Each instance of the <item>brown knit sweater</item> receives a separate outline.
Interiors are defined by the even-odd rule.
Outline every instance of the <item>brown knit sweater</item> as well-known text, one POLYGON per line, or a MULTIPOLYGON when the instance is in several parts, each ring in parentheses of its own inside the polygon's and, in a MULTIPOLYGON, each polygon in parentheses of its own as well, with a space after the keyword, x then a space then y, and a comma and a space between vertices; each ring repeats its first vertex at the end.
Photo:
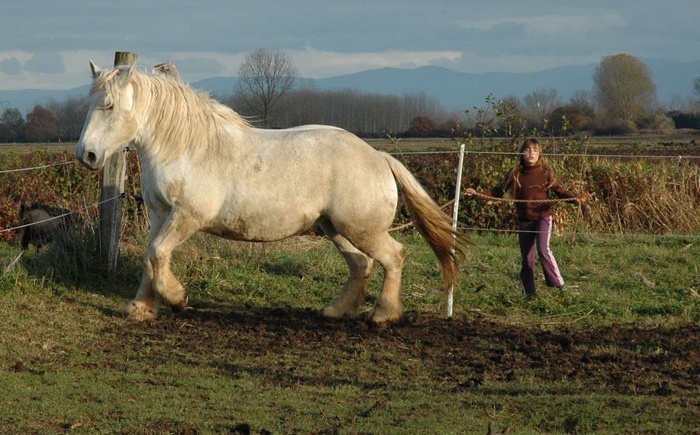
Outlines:
MULTIPOLYGON (((520 183, 520 191, 515 199, 524 200, 539 200, 548 199, 550 192, 557 197, 562 198, 577 198, 577 196, 563 187, 555 177, 552 171, 538 165, 531 167, 523 167, 519 175, 520 183)), ((517 202, 516 208, 519 219, 530 220, 534 220, 552 215, 552 203, 517 202)), ((493 188, 481 193, 485 195, 497 197, 501 197, 506 193, 511 193, 512 189, 512 183, 508 183, 508 175, 500 184, 493 188)))

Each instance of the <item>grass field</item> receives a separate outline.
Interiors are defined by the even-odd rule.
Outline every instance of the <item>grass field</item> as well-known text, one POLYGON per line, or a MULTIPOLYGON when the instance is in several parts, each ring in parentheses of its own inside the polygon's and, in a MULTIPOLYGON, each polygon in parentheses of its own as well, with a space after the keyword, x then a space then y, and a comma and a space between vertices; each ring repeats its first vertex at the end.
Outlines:
MULTIPOLYGON (((509 429, 511 433, 691 433, 700 432, 700 397, 696 389, 700 368, 700 275, 697 262, 700 241, 693 237, 635 237, 571 235, 555 237, 552 244, 568 285, 565 291, 540 288, 541 297, 529 302, 519 293, 517 240, 512 236, 475 235, 455 293, 455 316, 445 318, 445 299, 436 289, 440 282, 434 258, 420 238, 411 233, 397 235, 409 248, 404 287, 405 320, 381 329, 359 321, 327 321, 316 314, 335 295, 345 279, 345 264, 325 238, 304 236, 273 244, 234 243, 199 235, 176 252, 174 268, 187 287, 194 310, 178 317, 166 312, 155 322, 137 325, 122 318, 121 310, 138 285, 143 235, 125 241, 118 275, 109 278, 77 249, 90 249, 61 241, 44 250, 26 252, 19 262, 0 276, 0 433, 488 433, 509 429)), ((17 246, 4 243, 0 245, 0 267, 6 269, 20 252, 17 246)), ((382 275, 376 270, 367 307, 373 302, 382 275)))
MULTIPOLYGON (((522 297, 518 275, 520 262, 516 236, 500 232, 473 234, 454 294, 454 316, 446 318, 446 299, 438 290, 440 278, 434 256, 414 231, 392 233, 408 247, 403 293, 406 316, 399 323, 378 328, 359 319, 330 322, 317 312, 335 296, 346 280, 346 265, 327 239, 308 235, 268 244, 230 242, 199 234, 179 248, 174 255, 174 270, 187 289, 193 309, 177 316, 165 310, 157 321, 139 324, 126 320, 121 312, 138 287, 147 230, 141 222, 126 229, 117 273, 109 276, 99 264, 95 236, 89 232, 80 239, 61 238, 47 247, 21 252, 16 240, 0 243, 0 433, 77 433, 196 434, 241 433, 279 434, 496 433, 700 433, 700 234, 670 229, 656 235, 598 231, 571 224, 551 241, 567 285, 564 291, 539 286, 540 296, 532 301, 522 297)), ((590 139, 584 146, 614 152, 698 155, 700 147, 690 144, 697 134, 682 132, 672 134, 590 139)), ((391 151, 455 150, 456 141, 437 139, 386 141, 369 141, 373 146, 391 151)), ((72 152, 75 144, 0 145, 0 155, 5 152, 72 152)), ((383 277, 379 268, 373 273, 366 309, 373 305, 383 277)), ((39 190, 78 188, 64 181, 39 185, 39 190)), ((649 177, 628 183, 630 190, 656 176, 651 169, 649 177)), ((6 209, 15 214, 16 204, 4 197, 6 209)), ((685 198, 669 188, 665 196, 685 198)))

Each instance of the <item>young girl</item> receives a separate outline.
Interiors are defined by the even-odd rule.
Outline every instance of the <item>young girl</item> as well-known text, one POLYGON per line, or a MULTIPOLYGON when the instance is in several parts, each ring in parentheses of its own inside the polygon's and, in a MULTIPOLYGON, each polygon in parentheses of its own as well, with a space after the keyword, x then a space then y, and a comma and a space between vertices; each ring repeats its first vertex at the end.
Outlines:
MULTIPOLYGON (((569 198, 579 205, 585 203, 591 196, 587 193, 578 197, 560 185, 542 156, 540 143, 535 139, 528 139, 521 146, 519 151, 520 157, 518 162, 501 183, 495 187, 480 193, 485 196, 500 197, 509 192, 512 199, 523 200, 516 203, 519 242, 522 258, 522 265, 520 275, 526 296, 532 297, 536 295, 535 272, 535 246, 537 247, 545 278, 546 285, 550 287, 563 288, 564 282, 553 254, 550 248, 550 241, 552 230, 552 203, 535 201, 548 199, 548 193, 551 192, 559 198, 569 198)), ((470 197, 478 193, 469 187, 464 193, 470 197)))

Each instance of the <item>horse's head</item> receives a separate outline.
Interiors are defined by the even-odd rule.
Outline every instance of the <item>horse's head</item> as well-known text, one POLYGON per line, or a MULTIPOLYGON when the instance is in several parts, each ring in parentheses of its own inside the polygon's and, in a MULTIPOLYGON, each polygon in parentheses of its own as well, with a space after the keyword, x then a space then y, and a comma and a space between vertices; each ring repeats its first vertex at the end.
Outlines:
POLYGON ((90 93, 88 113, 76 149, 76 158, 87 167, 94 170, 100 169, 109 157, 117 151, 126 147, 136 136, 138 124, 134 115, 134 87, 130 80, 135 67, 118 67, 102 70, 91 61, 90 65, 93 77, 93 83, 90 93))

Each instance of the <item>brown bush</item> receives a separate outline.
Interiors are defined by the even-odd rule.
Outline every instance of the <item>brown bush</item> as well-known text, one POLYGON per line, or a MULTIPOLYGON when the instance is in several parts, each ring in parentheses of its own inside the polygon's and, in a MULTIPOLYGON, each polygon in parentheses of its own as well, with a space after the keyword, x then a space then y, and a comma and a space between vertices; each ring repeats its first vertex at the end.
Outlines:
MULTIPOLYGON (((612 157, 566 155, 548 159, 563 184, 576 193, 591 192, 595 198, 581 208, 569 204, 556 206, 557 231, 574 231, 628 233, 696 233, 700 231, 700 170, 697 159, 624 159, 612 157)), ((0 228, 12 228, 19 225, 20 204, 38 201, 52 206, 75 210, 81 220, 89 224, 96 220, 99 197, 100 174, 91 172, 75 162, 36 170, 0 173, 0 228)), ((406 154, 398 157, 413 172, 429 193, 451 215, 449 203, 454 197, 458 158, 457 153, 435 153, 431 154, 406 154)), ((462 198, 458 217, 461 228, 496 229, 514 229, 516 222, 512 204, 462 198)), ((494 186, 514 164, 514 156, 508 155, 471 153, 465 157, 462 188, 472 187, 478 190, 494 186)), ((128 159, 124 222, 125 231, 144 231, 148 221, 140 201, 139 161, 135 153, 130 153, 128 159)), ((52 153, 45 151, 27 153, 7 152, 0 154, 0 170, 35 167, 73 161, 74 155, 68 152, 52 153)), ((17 232, 1 232, 0 239, 7 241, 16 240, 17 232)), ((402 208, 397 215, 397 222, 407 222, 410 218, 402 208)), ((559 150, 576 154, 580 150, 559 150)))

